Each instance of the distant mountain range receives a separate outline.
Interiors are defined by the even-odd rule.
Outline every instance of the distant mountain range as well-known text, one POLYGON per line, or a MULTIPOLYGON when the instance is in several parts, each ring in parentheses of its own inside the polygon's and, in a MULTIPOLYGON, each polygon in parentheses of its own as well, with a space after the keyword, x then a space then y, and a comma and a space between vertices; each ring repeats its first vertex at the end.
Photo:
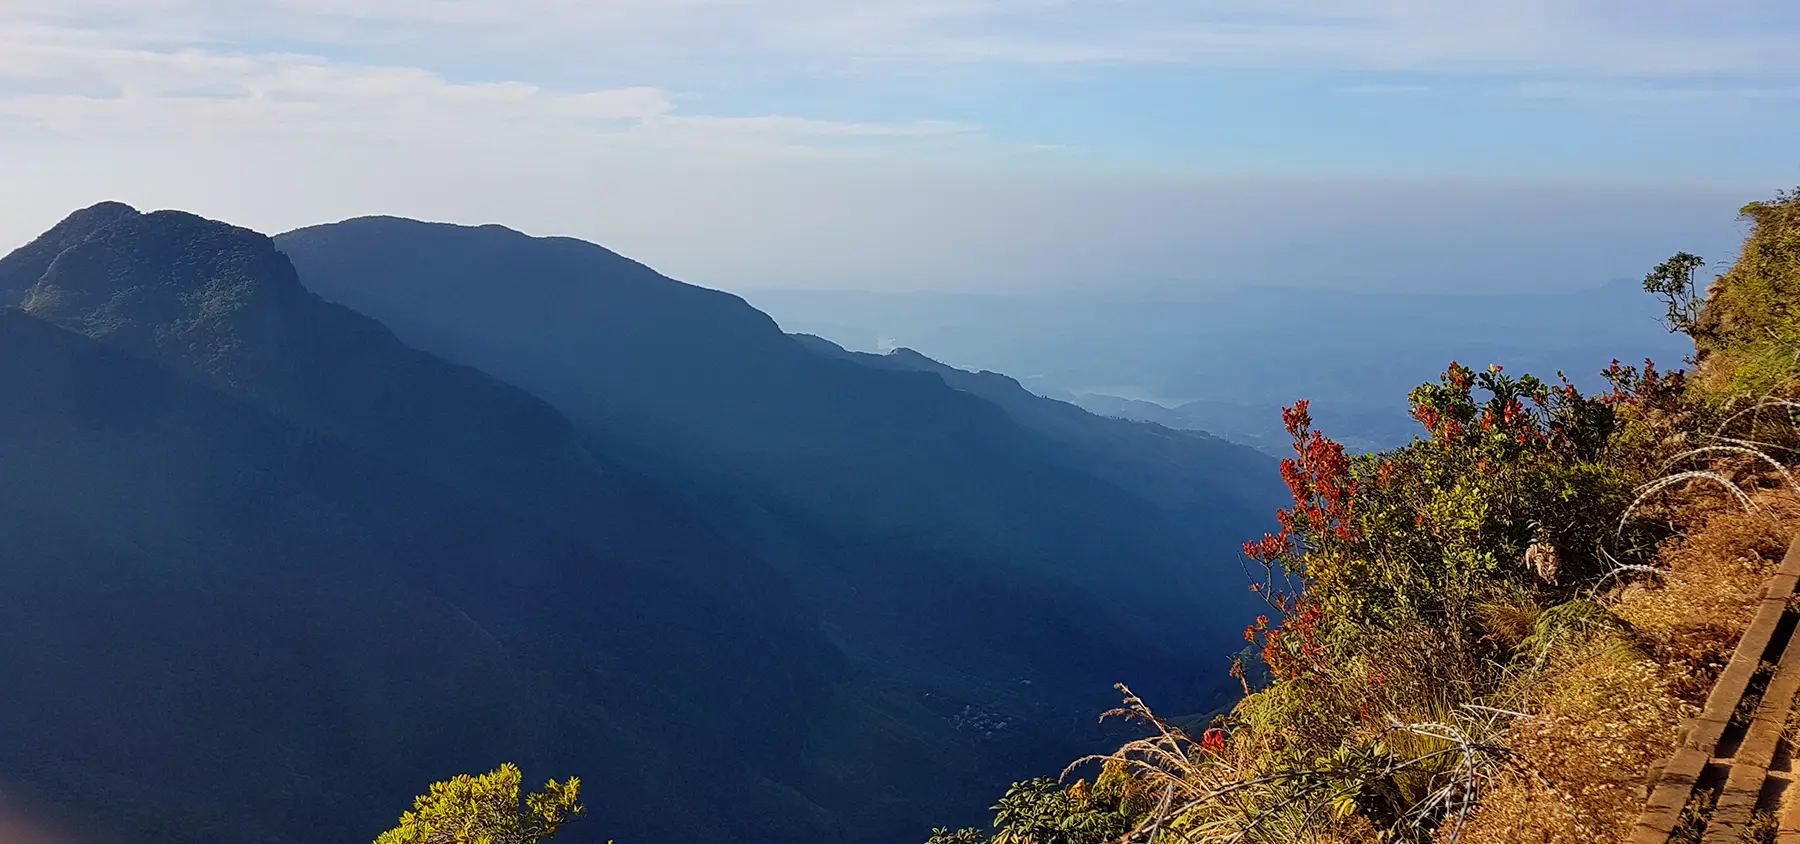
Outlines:
POLYGON ((675 282, 590 243, 381 217, 267 236, 190 215, 105 204, 80 211, 0 263, 0 513, 10 565, 0 570, 0 675, 17 678, 0 702, 0 790, 72 814, 119 843, 367 841, 429 781, 515 759, 534 777, 577 773, 588 783, 594 840, 724 842, 904 842, 970 810, 966 797, 1053 768, 1100 737, 1093 722, 1118 680, 1198 712, 1226 696, 1225 662, 1252 607, 1234 549, 1271 519, 1279 485, 1268 457, 1210 436, 1092 415, 994 374, 961 372, 911 352, 873 357, 788 333, 736 297, 675 282))
POLYGON ((1197 290, 1185 295, 1090 294, 994 295, 899 292, 756 291, 749 297, 790 331, 815 334, 860 352, 909 347, 958 367, 1009 372, 1031 391, 1072 402, 1098 413, 1205 431, 1285 456, 1288 447, 1278 411, 1298 399, 1309 399, 1322 430, 1359 449, 1387 448, 1408 441, 1418 430, 1408 417, 1404 398, 1413 386, 1435 380, 1452 360, 1479 367, 1492 362, 1550 379, 1560 367, 1578 384, 1591 388, 1614 355, 1678 365, 1688 348, 1661 324, 1662 307, 1633 280, 1547 293, 1500 290, 1435 294, 1370 294, 1326 289, 1256 288, 1197 290))
MULTIPOLYGON (((1085 393, 1066 397, 1067 401, 1096 415, 1151 423, 1179 430, 1201 431, 1257 448, 1273 456, 1286 457, 1292 454, 1291 438, 1283 426, 1280 411, 1290 403, 1253 404, 1203 400, 1185 402, 1171 406, 1140 399, 1129 399, 1102 393, 1085 393)), ((1370 452, 1393 448, 1421 432, 1415 421, 1399 409, 1388 407, 1366 408, 1352 401, 1328 401, 1314 414, 1320 428, 1353 451, 1370 452)))

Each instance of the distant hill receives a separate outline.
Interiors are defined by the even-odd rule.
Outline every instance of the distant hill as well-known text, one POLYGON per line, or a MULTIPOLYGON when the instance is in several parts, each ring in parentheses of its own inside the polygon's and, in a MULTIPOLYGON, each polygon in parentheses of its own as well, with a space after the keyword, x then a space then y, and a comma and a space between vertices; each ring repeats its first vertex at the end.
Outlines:
POLYGON ((971 812, 966 795, 1054 767, 1101 738, 1093 720, 1120 679, 1203 709, 1224 696, 1223 665, 1251 608, 1234 550, 1273 510, 1272 462, 1214 438, 1096 417, 1031 395, 1002 375, 962 373, 917 356, 864 357, 790 337, 735 297, 680 284, 587 243, 391 220, 356 221, 271 239, 181 212, 142 213, 111 202, 78 212, 0 264, 0 411, 0 532, 13 562, 0 572, 0 675, 29 679, 0 708, 0 791, 78 812, 123 844, 361 840, 386 826, 424 782, 514 759, 532 776, 577 772, 588 783, 598 834, 624 841, 875 842, 912 839, 932 823, 971 812))
MULTIPOLYGON (((504 759, 584 774, 611 835, 703 841, 858 840, 947 804, 956 790, 1005 778, 1011 753, 986 761, 976 744, 919 702, 926 692, 859 667, 842 654, 776 571, 680 499, 599 454, 556 409, 492 377, 406 346, 371 319, 309 293, 266 236, 188 215, 105 205, 79 213, 0 263, 9 311, 12 416, 3 485, 18 508, 0 519, 16 536, 2 592, 32 605, 0 639, 44 691, 0 708, 0 728, 35 735, 2 789, 81 803, 128 842, 358 840, 384 828, 423 782, 504 759), (197 772, 161 792, 136 792, 167 769, 197 772), (890 789, 904 801, 876 803, 855 788, 890 789), (262 741, 238 739, 265 720, 276 723, 262 741), (456 651, 468 648, 487 668, 461 668, 456 651), (922 777, 923 759, 939 759, 941 778, 922 777), (83 587, 117 581, 111 590, 86 596, 83 587), (231 700, 254 693, 249 709, 233 711, 231 700)), ((1038 740, 1020 724, 1030 754, 1070 743, 1038 740)))
MULTIPOLYGON (((1087 393, 1069 398, 1070 402, 1096 415, 1152 423, 1180 430, 1201 431, 1254 447, 1273 456, 1288 458, 1292 453, 1292 442, 1281 421, 1282 404, 1257 405, 1198 400, 1170 407, 1158 403, 1095 393, 1087 393)), ((1398 410, 1358 409, 1341 403, 1329 404, 1316 415, 1321 430, 1352 432, 1337 438, 1349 449, 1356 452, 1374 452, 1407 441, 1418 432, 1417 423, 1398 410)))
POLYGON ((1093 714, 1113 703, 1112 683, 1122 681, 1206 708, 1232 688, 1223 666, 1259 606, 1245 588, 1238 547, 1271 523, 1278 483, 1272 460, 1216 439, 1191 443, 1189 466, 1207 465, 1177 495, 1148 492, 1170 476, 1163 467, 1143 476, 1024 424, 987 397, 949 386, 941 373, 880 366, 807 347, 736 296, 680 283, 593 244, 508 231, 372 217, 277 236, 311 290, 380 319, 407 341, 524 386, 567 412, 620 460, 682 492, 717 525, 780 569, 852 658, 973 709, 993 712, 1012 729, 1055 723, 1073 741, 1089 741, 1093 714))
MULTIPOLYGON (((1275 502, 1272 462, 1260 474, 1239 469, 1259 456, 1216 439, 1196 446, 1212 463, 1193 477, 1207 505, 1179 507, 1106 476, 1118 468, 1083 459, 982 396, 947 385, 941 373, 876 366, 809 348, 737 297, 680 283, 593 244, 561 238, 535 238, 495 226, 473 228, 369 217, 278 236, 309 288, 380 319, 409 342, 520 384, 551 401, 653 476, 678 479, 723 526, 780 565, 852 650, 884 661, 923 658, 935 673, 957 663, 980 674, 1069 669, 1081 657, 1026 657, 1063 600, 1086 602, 1084 627, 1129 637, 1106 645, 1072 630, 1062 647, 1100 647, 1172 664, 1238 640, 1249 604, 1236 558, 1244 527, 1268 521, 1275 502), (1194 606, 1233 607, 1232 611, 1197 619, 1194 606)), ((1111 666, 1114 680, 1157 672, 1111 666)))
POLYGON ((1315 415, 1333 436, 1362 449, 1392 447, 1408 441, 1418 430, 1408 417, 1405 397, 1412 387, 1435 379, 1453 359, 1478 368, 1493 363, 1551 378, 1559 368, 1585 390, 1599 386, 1598 373, 1615 357, 1676 366, 1690 349, 1661 324, 1662 308, 1636 281, 1623 280, 1540 293, 1495 289, 1472 292, 1384 294, 1321 289, 1240 287, 1146 294, 1093 292, 1007 295, 831 291, 756 291, 748 297, 789 331, 820 335, 848 348, 867 352, 909 347, 955 367, 1007 372, 1032 391, 1079 403, 1090 410, 1205 431, 1281 454, 1287 449, 1278 409, 1309 398, 1315 415))
POLYGON ((1097 415, 1075 404, 1033 394, 1008 375, 987 371, 973 373, 953 368, 910 349, 898 349, 884 355, 853 352, 813 335, 797 335, 797 339, 819 351, 881 368, 934 373, 950 387, 983 397, 1002 408, 1021 425, 1061 445, 1073 463, 1090 467, 1109 481, 1165 505, 1198 512, 1217 506, 1221 496, 1240 492, 1252 507, 1275 496, 1279 481, 1268 473, 1268 460, 1246 449, 1230 447, 1225 441, 1187 425, 1167 425, 1152 421, 1134 421, 1129 414, 1097 415))
POLYGON ((549 405, 490 376, 405 345, 377 321, 325 300, 303 287, 289 262, 264 235, 179 212, 139 213, 123 205, 104 204, 77 213, 27 246, 0 260, 0 302, 158 362, 281 416, 411 468, 437 481, 572 535, 584 536, 621 552, 641 555, 728 595, 754 593, 759 601, 780 590, 778 578, 743 549, 723 539, 683 505, 592 449, 575 426, 549 405))

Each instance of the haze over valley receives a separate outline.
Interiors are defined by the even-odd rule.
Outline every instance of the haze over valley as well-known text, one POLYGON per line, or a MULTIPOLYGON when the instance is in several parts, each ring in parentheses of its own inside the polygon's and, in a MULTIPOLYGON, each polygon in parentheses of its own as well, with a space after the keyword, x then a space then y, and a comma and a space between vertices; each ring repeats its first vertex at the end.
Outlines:
POLYGON ((1431 381, 1453 359, 1479 368, 1493 362, 1548 378, 1563 369, 1574 383, 1593 389, 1612 359, 1679 366, 1689 346, 1667 329, 1664 311, 1635 278, 1555 290, 1361 293, 1318 289, 1256 287, 1140 293, 950 294, 855 291, 750 290, 746 296, 793 332, 816 334, 865 352, 910 348, 965 369, 1010 373, 1035 393, 1077 404, 1095 413, 1202 430, 1285 457, 1290 450, 1279 409, 1308 398, 1323 424, 1347 444, 1362 450, 1392 448, 1420 432, 1408 413, 1406 394, 1413 386, 1431 381))

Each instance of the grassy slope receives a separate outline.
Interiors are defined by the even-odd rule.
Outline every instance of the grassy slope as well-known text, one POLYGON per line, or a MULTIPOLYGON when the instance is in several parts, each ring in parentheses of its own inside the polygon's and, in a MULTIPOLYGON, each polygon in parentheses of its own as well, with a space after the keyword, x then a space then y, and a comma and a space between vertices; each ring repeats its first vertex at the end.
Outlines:
MULTIPOLYGON (((1666 515, 1681 531, 1657 556, 1663 584, 1626 588, 1613 609, 1636 633, 1632 648, 1603 637, 1573 641, 1554 654, 1554 676, 1535 720, 1519 725, 1509 744, 1546 776, 1547 784, 1512 780, 1489 798, 1466 841, 1615 840, 1623 836, 1640 812, 1653 768, 1677 748, 1681 719, 1697 714, 1759 598, 1762 585, 1800 530, 1800 501, 1765 464, 1741 456, 1706 467, 1757 491, 1755 513, 1715 490, 1695 490, 1678 501, 1666 515)), ((1695 373, 1695 391, 1714 402, 1746 404, 1749 397, 1793 397, 1800 368, 1800 203, 1789 193, 1745 207, 1744 215, 1753 225, 1737 262, 1710 287, 1694 333, 1700 365, 1695 373)), ((1766 449, 1792 463, 1793 451, 1778 447, 1766 449)))

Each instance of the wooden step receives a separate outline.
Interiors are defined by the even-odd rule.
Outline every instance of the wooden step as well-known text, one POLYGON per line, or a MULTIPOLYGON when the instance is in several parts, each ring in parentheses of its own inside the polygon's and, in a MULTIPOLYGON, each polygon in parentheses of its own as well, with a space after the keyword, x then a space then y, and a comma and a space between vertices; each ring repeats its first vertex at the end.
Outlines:
MULTIPOLYGON (((1724 768, 1726 777, 1716 808, 1702 839, 1705 844, 1735 844, 1739 832, 1750 822, 1768 780, 1794 781, 1791 773, 1769 771, 1796 695, 1800 693, 1800 636, 1791 627, 1783 632, 1781 623, 1800 577, 1800 540, 1795 539, 1766 587, 1756 612, 1712 690, 1700 715, 1687 724, 1683 744, 1656 774, 1643 812, 1626 841, 1630 844, 1666 844, 1707 767, 1724 768), (1719 755, 1721 740, 1767 653, 1773 646, 1782 649, 1776 669, 1743 739, 1730 757, 1719 755), (1779 630, 1786 640, 1774 641, 1779 630)), ((1800 844, 1800 800, 1795 800, 1781 823, 1780 844, 1800 844)))

